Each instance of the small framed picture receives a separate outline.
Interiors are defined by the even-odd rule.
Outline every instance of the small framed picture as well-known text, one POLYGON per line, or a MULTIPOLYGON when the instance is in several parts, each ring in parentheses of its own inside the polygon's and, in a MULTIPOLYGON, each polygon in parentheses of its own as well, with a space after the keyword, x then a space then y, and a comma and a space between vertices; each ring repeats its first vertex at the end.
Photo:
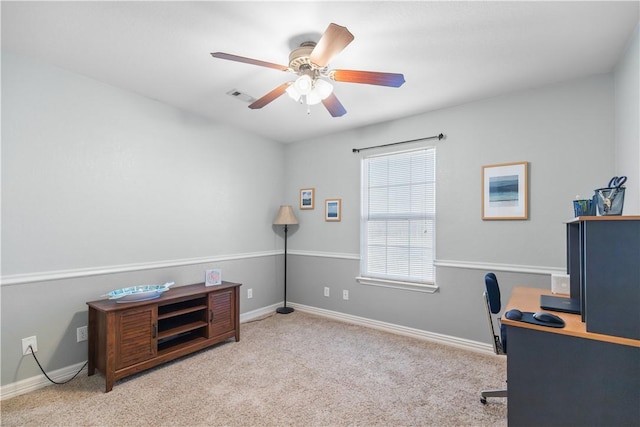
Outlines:
POLYGON ((514 163, 510 163, 482 166, 482 220, 526 220, 528 217, 528 203, 527 162, 518 162, 514 163))
POLYGON ((208 269, 210 270, 206 270, 206 274, 205 283, 206 286, 213 286, 222 284, 222 274, 221 269, 208 269))
POLYGON ((314 198, 315 188, 305 188, 300 190, 300 204, 299 208, 302 210, 307 209, 314 209, 314 198))
POLYGON ((325 221, 341 221, 341 199, 325 199, 325 221))

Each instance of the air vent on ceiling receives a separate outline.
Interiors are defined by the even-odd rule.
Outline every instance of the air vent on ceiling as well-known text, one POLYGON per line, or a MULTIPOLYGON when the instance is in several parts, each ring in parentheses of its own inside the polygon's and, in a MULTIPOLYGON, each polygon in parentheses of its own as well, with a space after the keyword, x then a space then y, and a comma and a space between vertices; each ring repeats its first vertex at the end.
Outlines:
POLYGON ((228 90, 227 94, 242 101, 250 103, 256 100, 252 97, 251 96, 241 92, 236 89, 233 89, 229 91, 228 90))

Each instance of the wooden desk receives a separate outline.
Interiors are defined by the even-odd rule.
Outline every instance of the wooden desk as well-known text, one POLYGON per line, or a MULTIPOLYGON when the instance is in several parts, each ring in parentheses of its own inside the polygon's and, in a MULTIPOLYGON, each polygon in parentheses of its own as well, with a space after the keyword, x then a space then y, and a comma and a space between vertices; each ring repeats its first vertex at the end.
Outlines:
MULTIPOLYGON (((637 426, 640 421, 640 340, 636 340, 587 332, 578 314, 554 313, 566 320, 565 328, 551 328, 502 318, 502 323, 507 326, 508 420, 510 426, 571 425, 617 426, 632 425, 637 426)), ((516 309, 526 312, 542 311, 539 305, 540 295, 551 293, 540 289, 516 287, 505 310, 516 309)))
MULTIPOLYGON (((552 332, 564 335, 568 335, 577 337, 631 346, 640 347, 640 340, 626 338, 587 332, 585 323, 581 321, 581 316, 564 313, 552 312, 565 320, 566 328, 550 330, 552 328, 519 322, 503 318, 502 324, 521 327, 548 332, 552 332)), ((530 312, 545 311, 540 308, 540 296, 544 294, 549 295, 553 295, 550 291, 534 288, 520 287, 516 287, 513 292, 505 312, 511 309, 518 309, 524 312, 530 312)))

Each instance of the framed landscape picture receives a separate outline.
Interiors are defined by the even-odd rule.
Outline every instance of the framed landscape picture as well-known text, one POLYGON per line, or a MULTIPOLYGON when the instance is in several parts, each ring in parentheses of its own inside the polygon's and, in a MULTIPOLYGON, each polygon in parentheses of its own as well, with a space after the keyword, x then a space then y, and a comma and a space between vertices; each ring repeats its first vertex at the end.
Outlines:
POLYGON ((501 164, 482 166, 482 220, 524 220, 528 218, 528 187, 527 176, 528 162, 517 162, 501 164))
POLYGON ((341 221, 341 199, 325 199, 325 221, 341 221))
POLYGON ((314 209, 315 188, 305 188, 300 190, 300 204, 299 209, 314 209))

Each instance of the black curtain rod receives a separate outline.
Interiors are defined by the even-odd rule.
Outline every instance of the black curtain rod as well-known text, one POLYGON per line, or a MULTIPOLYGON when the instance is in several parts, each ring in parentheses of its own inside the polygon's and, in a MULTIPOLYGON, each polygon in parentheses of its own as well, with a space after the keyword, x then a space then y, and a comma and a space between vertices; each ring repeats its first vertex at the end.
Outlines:
POLYGON ((353 153, 357 153, 363 150, 365 150, 377 148, 397 145, 425 140, 436 139, 440 140, 444 138, 444 136, 441 132, 439 135, 404 141, 393 143, 386 144, 375 146, 360 148, 353 148, 353 153))

